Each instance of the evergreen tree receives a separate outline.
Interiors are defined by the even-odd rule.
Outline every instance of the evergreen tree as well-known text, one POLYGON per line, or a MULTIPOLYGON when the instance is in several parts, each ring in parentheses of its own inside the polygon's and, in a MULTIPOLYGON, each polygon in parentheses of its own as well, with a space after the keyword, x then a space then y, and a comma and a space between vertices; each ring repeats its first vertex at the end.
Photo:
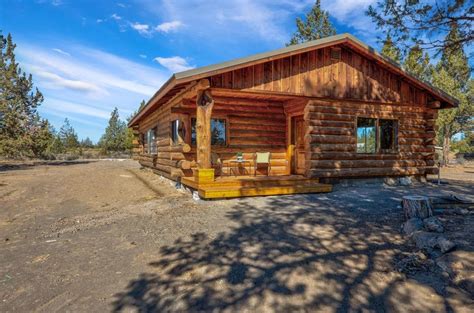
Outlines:
POLYGON ((48 120, 42 119, 37 113, 35 120, 35 127, 32 128, 31 136, 32 140, 31 149, 34 156, 38 158, 52 158, 52 147, 54 140, 54 129, 50 124, 48 120))
POLYGON ((316 0, 316 1, 309 13, 306 14, 306 19, 304 22, 301 18, 297 18, 296 21, 297 31, 295 32, 287 46, 328 37, 336 34, 336 30, 331 23, 329 19, 329 15, 327 11, 321 9, 321 5, 320 0, 316 0))
POLYGON ((366 13, 370 16, 380 29, 391 32, 396 42, 400 45, 404 45, 414 39, 425 49, 434 49, 441 51, 447 48, 465 45, 470 45, 474 40, 474 8, 470 0, 441 1, 423 0, 378 0, 375 5, 370 5, 366 13), (450 40, 446 35, 449 31, 448 26, 453 22, 458 25, 458 32, 459 36, 454 40, 450 40))
POLYGON ((116 107, 112 112, 110 117, 109 122, 104 135, 100 138, 99 144, 105 153, 125 151, 127 148, 127 127, 125 122, 121 121, 119 117, 118 109, 116 107))
POLYGON ((63 125, 60 129, 58 135, 62 145, 63 146, 65 151, 68 152, 70 151, 75 152, 80 146, 79 139, 78 141, 78 136, 74 129, 70 124, 69 120, 66 118, 63 125))
POLYGON ((16 47, 10 34, 6 38, 0 34, 0 155, 8 157, 30 157, 35 155, 32 149, 32 134, 38 120, 36 114, 36 110, 43 100, 43 96, 37 88, 33 92, 33 82, 31 74, 27 75, 21 69, 16 61, 14 51, 16 47))
POLYGON ((80 146, 83 148, 93 148, 94 146, 93 142, 92 141, 89 137, 84 138, 86 139, 81 140, 80 146))
POLYGON ((404 62, 403 68, 410 73, 415 76, 425 81, 430 82, 431 80, 431 75, 433 70, 430 62, 430 58, 427 52, 423 53, 423 51, 419 45, 417 44, 411 47, 406 58, 404 62))
MULTIPOLYGON (((470 76, 471 71, 463 48, 459 46, 459 49, 444 49, 440 62, 437 64, 436 69, 433 73, 433 84, 437 87, 459 100, 459 106, 455 108, 439 111, 437 120, 438 132, 437 136, 438 140, 443 146, 443 160, 445 164, 449 162, 449 154, 452 137, 459 132, 465 131, 472 121, 472 117, 474 113, 474 105, 472 99, 473 90, 472 89, 474 85, 470 76)), ((457 26, 452 24, 450 33, 447 36, 457 37, 457 26)))
POLYGON ((382 55, 389 58, 394 61, 398 63, 402 62, 401 61, 401 54, 400 50, 394 43, 389 33, 388 32, 386 38, 383 42, 383 46, 381 52, 382 55))

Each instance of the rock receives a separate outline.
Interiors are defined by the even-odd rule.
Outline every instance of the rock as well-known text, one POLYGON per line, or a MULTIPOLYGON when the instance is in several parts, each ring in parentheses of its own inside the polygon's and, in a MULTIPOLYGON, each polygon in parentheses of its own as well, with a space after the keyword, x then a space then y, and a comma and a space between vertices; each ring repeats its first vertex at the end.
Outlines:
POLYGON ((456 213, 454 214, 463 215, 467 215, 469 214, 469 210, 468 209, 456 207, 454 211, 456 213))
POLYGON ((440 249, 440 250, 443 254, 448 252, 452 250, 456 247, 456 244, 451 241, 447 239, 443 236, 439 236, 437 240, 436 247, 440 249))
POLYGON ((410 186, 412 185, 412 181, 411 177, 407 177, 409 176, 405 177, 400 177, 399 180, 399 184, 402 186, 410 186))
POLYGON ((405 273, 410 273, 416 271, 422 270, 426 270, 430 265, 427 259, 427 258, 422 252, 418 251, 419 252, 412 253, 404 257, 395 264, 395 268, 398 272, 405 273))
POLYGON ((423 224, 424 228, 428 231, 440 233, 444 232, 444 228, 440 220, 436 217, 432 216, 423 220, 423 224))
POLYGON ((402 229, 405 235, 410 236, 415 232, 421 230, 422 230, 424 225, 422 220, 419 218, 412 218, 408 220, 402 225, 402 229))
POLYGON ((452 250, 456 247, 455 243, 449 240, 444 236, 442 235, 424 231, 417 231, 412 235, 412 239, 419 250, 420 249, 424 249, 428 251, 437 248, 443 254, 448 252, 452 250))
POLYGON ((430 232, 422 231, 417 231, 413 233, 412 237, 411 237, 418 249, 431 249, 435 248, 436 245, 438 240, 438 235, 430 232))
POLYGON ((397 186, 399 183, 398 179, 393 177, 385 177, 384 179, 384 183, 389 186, 397 186))

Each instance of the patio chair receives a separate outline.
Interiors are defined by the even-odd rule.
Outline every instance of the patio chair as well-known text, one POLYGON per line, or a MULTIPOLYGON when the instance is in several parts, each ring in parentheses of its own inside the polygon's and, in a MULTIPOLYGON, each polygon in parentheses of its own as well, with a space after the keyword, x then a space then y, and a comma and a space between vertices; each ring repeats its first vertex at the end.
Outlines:
POLYGON ((271 153, 269 152, 256 152, 254 156, 254 175, 256 176, 258 168, 263 168, 261 167, 267 168, 267 176, 269 176, 271 169, 270 158, 271 160, 271 153))
POLYGON ((211 153, 211 167, 215 169, 215 176, 222 175, 223 163, 218 154, 214 153, 211 153))

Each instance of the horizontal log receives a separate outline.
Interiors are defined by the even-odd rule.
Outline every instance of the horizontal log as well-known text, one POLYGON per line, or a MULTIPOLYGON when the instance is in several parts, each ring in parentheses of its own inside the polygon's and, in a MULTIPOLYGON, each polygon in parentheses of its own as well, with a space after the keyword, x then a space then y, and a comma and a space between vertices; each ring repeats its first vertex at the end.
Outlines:
POLYGON ((315 144, 311 147, 310 152, 316 153, 329 152, 334 151, 351 152, 355 152, 356 150, 356 145, 352 144, 315 144))
POLYGON ((409 118, 422 119, 426 116, 424 112, 409 112, 397 110, 382 110, 375 106, 370 108, 350 107, 334 107, 320 106, 316 107, 314 106, 310 106, 307 111, 313 113, 317 113, 328 114, 326 113, 335 114, 360 115, 371 116, 375 118, 409 118))
POLYGON ((305 113, 304 118, 306 120, 323 120, 340 121, 344 121, 348 122, 352 121, 352 123, 355 119, 355 115, 343 114, 336 114, 324 113, 308 112, 310 113, 305 113))
POLYGON ((247 130, 264 131, 268 131, 281 132, 285 133, 286 129, 286 124, 274 125, 269 125, 249 124, 243 124, 239 123, 236 121, 231 121, 230 124, 230 130, 231 132, 235 130, 247 130))
POLYGON ((314 153, 308 152, 310 153, 306 153, 306 158, 313 160, 386 160, 409 159, 425 159, 430 156, 423 153, 410 153, 382 154, 362 154, 354 152, 332 152, 314 153))
POLYGON ((308 122, 309 126, 314 126, 333 127, 353 128, 355 127, 355 118, 354 120, 347 122, 338 121, 322 120, 309 120, 308 122))
POLYGON ((262 118, 258 119, 254 118, 239 118, 234 116, 230 116, 229 119, 231 124, 233 123, 237 124, 258 125, 273 125, 282 126, 286 125, 286 119, 276 118, 271 116, 267 116, 267 118, 262 118))
POLYGON ((312 177, 358 177, 381 176, 388 176, 411 175, 424 175, 428 171, 432 171, 432 168, 426 168, 408 167, 404 168, 400 167, 389 167, 387 168, 361 168, 339 169, 310 169, 306 171, 307 176, 312 177))
POLYGON ((435 165, 433 164, 428 164, 428 162, 424 160, 319 160, 315 161, 311 160, 308 160, 307 163, 308 168, 317 169, 322 169, 331 168, 335 169, 344 168, 369 168, 392 167, 396 168, 405 167, 424 167, 428 165, 435 165))
POLYGON ((357 141, 355 136, 333 135, 317 135, 309 134, 305 136, 305 140, 312 144, 324 143, 331 144, 356 144, 356 140, 357 141))
POLYGON ((359 108, 365 110, 369 110, 373 108, 376 108, 380 110, 393 111, 393 112, 397 111, 420 112, 430 112, 423 107, 419 107, 411 105, 395 104, 382 104, 380 103, 366 104, 358 102, 342 101, 330 101, 316 100, 312 100, 308 103, 307 108, 323 106, 340 107, 346 107, 346 108, 350 107, 359 108))
POLYGON ((354 128, 349 128, 329 127, 313 126, 309 126, 308 128, 308 132, 309 134, 320 135, 346 135, 355 136, 355 132, 354 128))

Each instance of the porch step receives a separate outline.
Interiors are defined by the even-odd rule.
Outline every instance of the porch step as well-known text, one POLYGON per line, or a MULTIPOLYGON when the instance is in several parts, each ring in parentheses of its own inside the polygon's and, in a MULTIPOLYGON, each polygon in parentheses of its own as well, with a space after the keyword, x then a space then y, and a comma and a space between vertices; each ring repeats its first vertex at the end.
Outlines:
POLYGON ((323 193, 332 191, 332 185, 322 184, 315 182, 297 182, 293 181, 293 184, 280 185, 278 184, 274 185, 245 187, 213 186, 205 187, 200 187, 198 191, 200 197, 205 199, 226 198, 257 196, 284 195, 292 194, 313 193, 323 193))

